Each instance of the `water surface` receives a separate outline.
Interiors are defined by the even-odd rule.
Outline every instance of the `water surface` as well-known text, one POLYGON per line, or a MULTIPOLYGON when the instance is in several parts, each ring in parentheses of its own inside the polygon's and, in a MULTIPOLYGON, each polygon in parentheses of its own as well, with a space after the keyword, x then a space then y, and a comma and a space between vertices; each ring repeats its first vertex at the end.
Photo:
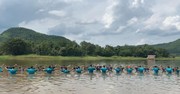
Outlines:
MULTIPOLYGON (((0 94, 55 94, 108 94, 179 94, 180 90, 180 78, 179 76, 174 74, 172 75, 161 74, 157 76, 152 75, 151 73, 147 73, 143 75, 136 74, 136 73, 132 75, 127 75, 126 73, 118 74, 117 74, 113 72, 108 72, 107 74, 103 74, 98 72, 96 72, 93 74, 88 74, 86 71, 81 74, 77 74, 73 72, 69 74, 63 74, 59 72, 54 73, 56 74, 51 75, 47 75, 43 72, 38 72, 37 74, 28 76, 28 75, 23 73, 23 74, 19 73, 15 76, 10 76, 5 72, 1 73, 0 76, 0 94)), ((3 61, 5 62, 0 62, 0 64, 4 64, 11 65, 15 64, 15 63, 22 66, 29 66, 37 64, 40 65, 45 65, 45 66, 53 64, 62 65, 69 65, 73 66, 78 65, 86 65, 93 64, 108 65, 117 66, 121 65, 124 66, 129 65, 133 65, 138 66, 136 65, 151 66, 155 65, 162 66, 166 66, 171 65, 172 67, 179 66, 180 66, 180 62, 178 61, 162 61, 150 62, 152 63, 145 61, 64 61, 60 62, 52 61, 44 62, 38 61, 34 62, 30 61, 3 61)))

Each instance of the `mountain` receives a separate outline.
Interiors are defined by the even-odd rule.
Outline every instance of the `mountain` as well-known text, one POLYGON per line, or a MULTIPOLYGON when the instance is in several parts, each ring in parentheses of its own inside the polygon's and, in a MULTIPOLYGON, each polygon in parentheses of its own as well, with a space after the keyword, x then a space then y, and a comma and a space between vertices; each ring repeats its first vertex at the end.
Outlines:
MULTIPOLYGON (((4 31, 4 32, 0 34, 0 44, 10 39, 15 38, 19 38, 32 43, 35 45, 37 45, 43 42, 46 43, 53 43, 55 46, 56 44, 55 49, 54 47, 55 50, 57 45, 58 48, 59 46, 64 47, 69 46, 76 45, 78 44, 64 37, 52 35, 48 35, 39 33, 33 30, 21 27, 14 27, 9 29, 8 29, 4 31)), ((163 48, 167 50, 170 54, 179 55, 180 55, 180 39, 177 40, 172 42, 160 44, 152 45, 153 47, 158 48, 163 48)))
POLYGON ((67 43, 71 43, 73 42, 68 39, 64 37, 52 35, 47 35, 39 33, 33 30, 21 27, 14 27, 9 29, 8 29, 4 31, 4 32, 0 34, 0 43, 4 42, 9 39, 14 38, 18 38, 22 39, 26 41, 30 41, 36 43, 45 42, 43 41, 48 42, 56 42, 67 43))
POLYGON ((153 45, 154 47, 159 48, 163 48, 167 50, 170 54, 179 55, 180 55, 180 39, 179 39, 177 40, 176 40, 172 42, 159 44, 153 45))

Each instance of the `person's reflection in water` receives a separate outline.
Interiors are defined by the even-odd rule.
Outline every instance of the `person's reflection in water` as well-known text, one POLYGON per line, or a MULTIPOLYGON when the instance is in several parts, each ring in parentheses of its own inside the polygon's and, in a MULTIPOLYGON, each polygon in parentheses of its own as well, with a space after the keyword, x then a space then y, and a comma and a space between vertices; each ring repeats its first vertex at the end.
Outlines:
POLYGON ((115 74, 117 78, 117 81, 121 75, 121 73, 117 73, 115 74))
POLYGON ((0 79, 2 76, 3 70, 1 66, 0 69, 0 79))
POLYGON ((50 80, 52 78, 52 74, 46 74, 45 76, 46 80, 50 80))
POLYGON ((35 75, 33 74, 28 74, 27 79, 30 80, 35 78, 35 75))
POLYGON ((175 73, 177 76, 178 78, 179 76, 180 71, 179 67, 175 67, 174 69, 175 73))
POLYGON ((138 73, 138 75, 137 76, 141 79, 143 79, 144 75, 144 73, 138 73))
POLYGON ((106 73, 102 73, 102 77, 104 81, 108 76, 106 73))
POLYGON ((90 80, 92 80, 94 73, 90 73, 88 74, 90 78, 90 80))
POLYGON ((78 80, 79 78, 80 80, 81 74, 81 73, 77 73, 76 75, 78 80))
POLYGON ((153 75, 154 79, 158 79, 159 76, 161 76, 157 73, 153 73, 153 75))
POLYGON ((167 73, 166 76, 167 74, 168 79, 170 79, 172 75, 172 74, 167 73))

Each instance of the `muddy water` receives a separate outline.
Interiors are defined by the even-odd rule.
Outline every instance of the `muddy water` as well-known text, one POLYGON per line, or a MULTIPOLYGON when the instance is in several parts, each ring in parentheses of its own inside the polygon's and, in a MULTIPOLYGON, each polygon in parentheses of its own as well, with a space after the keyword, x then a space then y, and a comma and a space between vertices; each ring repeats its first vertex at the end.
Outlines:
MULTIPOLYGON (((134 73, 133 75, 129 75, 125 73, 119 74, 118 75, 113 72, 108 72, 107 74, 103 74, 98 72, 96 72, 93 74, 88 74, 86 71, 81 74, 77 74, 73 72, 69 74, 63 74, 58 71, 57 70, 55 74, 49 75, 48 75, 43 72, 38 72, 34 75, 28 75, 25 73, 20 73, 20 72, 16 75, 15 76, 11 76, 6 73, 6 71, 4 71, 4 72, 0 74, 0 94, 179 94, 180 90, 180 78, 179 76, 174 74, 172 75, 161 74, 157 76, 152 75, 152 72, 143 74, 145 75, 141 75, 134 73)), ((121 65, 125 66, 126 65, 141 65, 148 66, 148 63, 145 61, 102 61, 93 62, 91 61, 90 63, 95 64, 107 65, 111 64, 112 66, 121 65)), ((156 61, 156 63, 151 64, 153 65, 157 65, 168 66, 166 65, 179 66, 180 68, 180 62, 178 61, 156 61)), ((78 65, 88 65, 89 63, 90 62, 80 62, 82 63, 78 63, 78 65)), ((77 65, 77 63, 67 62, 68 63, 63 63, 64 64, 70 65, 69 64, 73 65, 77 65)), ((42 63, 38 63, 42 65, 44 64, 47 65, 52 63, 45 62, 42 63)), ((62 63, 56 62, 54 63, 57 64, 61 65, 63 64, 62 63)), ((23 65, 22 61, 21 63, 20 61, 19 65, 23 65)), ((25 66, 28 63, 24 63, 25 66)))

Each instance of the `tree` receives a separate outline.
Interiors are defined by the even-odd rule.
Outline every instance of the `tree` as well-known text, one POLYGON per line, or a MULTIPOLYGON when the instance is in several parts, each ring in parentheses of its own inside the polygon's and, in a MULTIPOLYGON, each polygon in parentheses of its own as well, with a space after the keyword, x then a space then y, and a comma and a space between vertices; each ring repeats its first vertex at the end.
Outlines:
POLYGON ((80 43, 81 48, 84 53, 84 55, 88 55, 93 56, 95 55, 95 51, 96 47, 95 45, 88 42, 83 41, 83 42, 80 43))
POLYGON ((2 48, 3 46, 2 50, 4 54, 19 55, 27 54, 28 52, 28 45, 24 40, 17 38, 13 38, 15 39, 11 39, 5 42, 4 41, 2 48))

